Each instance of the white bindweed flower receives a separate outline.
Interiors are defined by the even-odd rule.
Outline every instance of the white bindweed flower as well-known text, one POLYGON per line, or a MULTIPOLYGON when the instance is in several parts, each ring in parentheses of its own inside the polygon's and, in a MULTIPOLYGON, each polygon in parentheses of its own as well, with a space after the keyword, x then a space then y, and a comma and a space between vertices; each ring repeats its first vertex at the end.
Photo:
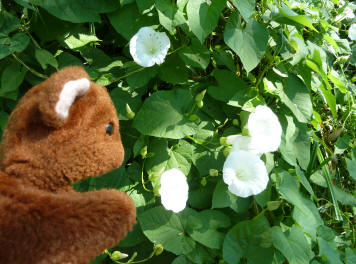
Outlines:
POLYGON ((356 23, 355 23, 351 25, 348 32, 348 37, 352 40, 356 40, 356 23))
POLYGON ((259 153, 263 153, 272 152, 277 150, 279 146, 281 141, 282 129, 278 118, 269 107, 260 105, 256 107, 255 112, 250 114, 248 121, 248 129, 251 136, 252 144, 254 149, 258 150, 259 153))
POLYGON ((187 182, 186 177, 179 169, 171 169, 164 172, 161 176, 160 182, 161 186, 159 192, 161 196, 161 201, 163 205, 167 210, 171 210, 176 213, 180 212, 185 208, 188 197, 188 186, 187 182))
POLYGON ((165 32, 157 32, 149 27, 143 27, 130 39, 130 53, 136 63, 144 67, 150 67, 156 64, 162 64, 170 47, 170 41, 165 32))
POLYGON ((224 182, 228 185, 228 190, 237 196, 246 197, 257 194, 263 191, 266 187, 269 179, 266 167, 264 163, 258 156, 251 153, 247 151, 241 150, 235 150, 230 153, 226 160, 224 164, 223 171, 223 178, 224 182))
POLYGON ((335 21, 340 21, 344 19, 352 19, 356 16, 355 15, 353 11, 350 7, 346 7, 342 13, 335 17, 335 21))
POLYGON ((262 154, 259 149, 258 146, 256 146, 252 140, 252 138, 248 136, 236 135, 231 135, 226 138, 226 143, 232 145, 233 145, 232 151, 243 150, 244 150, 259 156, 262 154))

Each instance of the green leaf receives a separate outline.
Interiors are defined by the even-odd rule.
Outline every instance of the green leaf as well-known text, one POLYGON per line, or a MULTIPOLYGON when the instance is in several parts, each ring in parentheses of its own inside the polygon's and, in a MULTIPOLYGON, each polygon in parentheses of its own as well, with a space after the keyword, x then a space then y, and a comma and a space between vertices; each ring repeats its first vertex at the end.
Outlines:
POLYGON ((99 0, 101 1, 93 0, 77 0, 80 5, 86 9, 92 10, 92 11, 100 13, 105 13, 112 12, 119 8, 121 6, 120 5, 119 1, 115 0, 99 0))
POLYGON ((18 63, 17 62, 13 62, 6 67, 2 73, 1 78, 1 82, 0 97, 16 100, 17 98, 18 92, 18 88, 22 82, 24 78, 27 71, 27 70, 18 63))
POLYGON ((213 195, 212 204, 212 208, 224 208, 229 207, 235 211, 237 213, 239 213, 247 209, 250 204, 250 199, 249 199, 238 197, 234 195, 228 191, 228 187, 223 181, 219 181, 215 188, 213 195))
POLYGON ((344 136, 338 138, 335 144, 335 148, 334 153, 335 155, 344 153, 344 151, 348 148, 351 141, 350 137, 348 135, 344 135, 344 136))
POLYGON ((313 30, 317 32, 318 32, 307 17, 302 15, 299 15, 296 13, 286 5, 283 2, 281 6, 282 7, 278 6, 278 8, 279 12, 285 17, 291 20, 308 27, 313 30))
POLYGON ((132 110, 133 112, 137 112, 142 104, 141 99, 142 94, 143 96, 143 91, 137 90, 134 91, 128 87, 120 87, 113 89, 110 94, 118 113, 120 121, 121 120, 127 120, 129 119, 126 114, 126 104, 128 104, 132 110))
POLYGON ((192 262, 183 255, 178 256, 180 257, 175 258, 173 262, 171 263, 174 264, 194 264, 194 262, 192 262))
POLYGON ((255 0, 247 0, 241 1, 237 0, 233 0, 232 2, 237 8, 243 17, 246 22, 252 16, 255 10, 255 0))
POLYGON ((226 0, 216 0, 212 1, 204 0, 195 0, 193 1, 189 1, 186 8, 188 17, 189 26, 192 31, 197 38, 203 43, 206 37, 214 30, 217 25, 220 13, 226 5, 226 0))
POLYGON ((3 10, 1 10, 0 15, 0 37, 5 37, 10 33, 14 31, 20 27, 20 23, 19 19, 15 17, 11 14, 3 10))
POLYGON ((94 35, 92 35, 84 33, 75 33, 73 34, 69 34, 66 36, 65 36, 63 41, 69 49, 76 50, 92 42, 94 42, 101 41, 94 35))
POLYGON ((246 71, 249 72, 255 68, 259 63, 263 57, 267 48, 267 44, 269 36, 268 32, 265 26, 262 25, 255 20, 250 20, 244 29, 241 28, 241 23, 238 12, 234 12, 229 18, 225 28, 224 35, 224 40, 227 45, 238 55, 246 71))
POLYGON ((116 11, 109 14, 108 15, 110 22, 117 32, 123 36, 126 40, 130 40, 133 35, 137 33, 137 32, 141 27, 148 26, 155 24, 155 20, 153 16, 141 15, 138 10, 136 4, 130 4, 116 11))
POLYGON ((36 49, 35 52, 35 56, 37 60, 40 64, 43 69, 47 69, 47 65, 53 66, 54 68, 58 68, 58 63, 54 56, 48 51, 44 49, 36 49))
POLYGON ((160 24, 173 34, 175 27, 184 23, 185 23, 184 13, 180 10, 179 10, 177 6, 171 2, 164 0, 155 0, 155 5, 158 12, 158 13, 160 24))
POLYGON ((339 75, 336 71, 333 70, 329 72, 328 77, 334 84, 339 90, 340 92, 345 93, 347 92, 347 90, 345 86, 344 82, 342 82, 339 75))
POLYGON ((247 85, 241 78, 237 77, 234 73, 227 70, 221 70, 215 69, 213 74, 217 81, 218 86, 210 86, 208 89, 208 94, 214 98, 220 101, 226 102, 230 105, 240 107, 251 98, 248 97, 249 89, 247 85))
POLYGON ((75 56, 67 52, 62 52, 61 54, 56 57, 59 64, 59 69, 64 68, 62 67, 77 65, 81 66, 83 65, 82 61, 75 56))
MULTIPOLYGON (((82 5, 79 1, 65 0, 30 0, 34 4, 40 6, 46 10, 51 14, 63 20, 69 21, 73 23, 96 22, 101 22, 100 17, 97 11, 86 8, 86 4, 82 5)), ((88 2, 94 2, 93 1, 88 2)))
POLYGON ((13 53, 17 52, 21 52, 26 49, 28 45, 30 40, 28 36, 24 33, 17 33, 11 37, 1 38, 0 39, 0 59, 2 59, 7 56, 13 53))
POLYGON ((281 100, 292 112, 295 116, 299 122, 306 123, 310 121, 312 113, 312 104, 309 92, 309 89, 305 85, 303 81, 302 81, 296 76, 290 73, 287 79, 286 87, 284 91, 280 89, 278 90, 278 94, 281 100))
POLYGON ((356 263, 356 254, 355 249, 352 249, 348 247, 348 248, 345 249, 346 257, 346 264, 352 264, 356 263))
MULTIPOLYGON (((138 220, 143 232, 148 239, 152 242, 156 244, 162 244, 165 250, 167 250, 177 255, 184 253, 188 253, 194 249, 195 243, 191 238, 186 235, 184 226, 181 219, 180 214, 175 214, 171 211, 166 210, 161 206, 159 206, 148 210, 138 216, 138 220)), ((191 208, 190 210, 194 212, 191 208)))
POLYGON ((201 226, 193 228, 193 229, 188 231, 189 235, 196 241, 210 248, 217 249, 221 248, 224 240, 225 234, 217 230, 220 228, 225 228, 230 226, 230 220, 227 216, 222 213, 218 211, 212 210, 206 210, 199 213, 198 219, 200 220, 201 226))
POLYGON ((323 224, 323 222, 319 214, 318 210, 313 202, 303 196, 299 189, 298 183, 296 177, 291 176, 288 172, 285 171, 278 173, 278 191, 282 197, 284 199, 295 206, 293 217, 297 223, 303 227, 305 232, 309 234, 314 238, 316 237, 316 231, 317 227, 323 224))
POLYGON ((9 114, 4 111, 0 111, 0 128, 3 132, 5 129, 8 121, 9 115, 9 114))
POLYGON ((299 167, 300 166, 296 166, 295 168, 298 179, 304 187, 309 193, 312 197, 316 197, 314 192, 309 182, 304 173, 299 167))
POLYGON ((355 182, 356 180, 356 160, 354 159, 351 160, 347 158, 345 158, 345 159, 347 166, 348 171, 350 176, 352 177, 355 182))
POLYGON ((208 49, 203 45, 199 43, 199 41, 194 38, 192 39, 192 43, 190 46, 184 47, 179 51, 179 55, 182 60, 188 65, 192 67, 203 68, 201 69, 205 70, 209 64, 210 60, 210 53, 208 49))
POLYGON ((336 246, 333 245, 333 243, 327 241, 320 237, 318 237, 319 251, 319 256, 329 262, 327 263, 338 264, 342 264, 342 262, 340 259, 340 255, 336 247, 336 246))
POLYGON ((310 246, 305 237, 303 231, 294 225, 293 225, 291 229, 287 232, 283 233, 280 227, 275 226, 271 229, 273 245, 287 258, 290 264, 302 264, 309 263, 312 258, 314 254, 311 250, 310 246))
MULTIPOLYGON (((145 85, 154 77, 155 77, 158 72, 158 70, 157 66, 153 66, 153 67, 142 68, 144 69, 136 73, 129 75, 131 76, 126 77, 126 79, 131 89, 136 89, 145 85)), ((128 69, 128 74, 132 72, 143 67, 137 66, 132 68, 128 69)))
POLYGON ((239 263, 239 259, 243 256, 248 259, 249 263, 260 264, 268 264, 272 263, 274 252, 272 245, 272 241, 269 223, 265 217, 262 215, 253 219, 240 222, 231 229, 228 232, 225 238, 223 246, 223 259, 229 264, 234 264, 239 263))
POLYGON ((176 89, 169 91, 159 91, 152 94, 144 103, 135 117, 133 125, 137 130, 143 134, 158 137, 178 139, 182 138, 186 136, 195 134, 197 132, 198 126, 185 115, 190 109, 193 103, 193 98, 189 91, 180 89, 176 89), (150 119, 150 123, 146 121, 150 119))
POLYGON ((164 81, 170 83, 174 84, 178 84, 186 82, 188 79, 188 72, 187 68, 185 64, 177 55, 172 55, 174 56, 169 56, 166 62, 159 68, 160 72, 159 73, 159 78, 164 81))
POLYGON ((296 166, 298 160, 299 165, 305 170, 306 170, 309 164, 310 158, 310 146, 311 142, 310 138, 308 134, 308 128, 306 124, 300 123, 291 116, 287 115, 279 118, 283 131, 280 147, 279 148, 284 159, 289 163, 294 166, 296 166))

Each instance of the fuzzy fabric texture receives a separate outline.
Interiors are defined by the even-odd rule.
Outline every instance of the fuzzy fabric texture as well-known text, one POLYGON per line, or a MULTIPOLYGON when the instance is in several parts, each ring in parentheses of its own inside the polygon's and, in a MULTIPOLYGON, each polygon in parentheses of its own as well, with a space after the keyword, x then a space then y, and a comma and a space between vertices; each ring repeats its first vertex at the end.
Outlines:
POLYGON ((81 67, 68 67, 52 75, 49 79, 31 89, 24 95, 11 115, 3 136, 1 150, 0 169, 0 263, 22 264, 57 263, 86 264, 105 249, 116 245, 132 228, 136 220, 136 211, 133 201, 124 193, 114 190, 102 190, 85 193, 76 193, 70 185, 75 182, 91 176, 97 176, 120 166, 123 160, 124 152, 119 131, 119 123, 116 110, 105 88, 91 82, 88 90, 80 92, 70 106, 68 116, 64 117, 56 112, 56 107, 64 87, 67 82, 90 78, 81 67), (109 123, 113 126, 113 134, 107 133, 106 127, 109 123))

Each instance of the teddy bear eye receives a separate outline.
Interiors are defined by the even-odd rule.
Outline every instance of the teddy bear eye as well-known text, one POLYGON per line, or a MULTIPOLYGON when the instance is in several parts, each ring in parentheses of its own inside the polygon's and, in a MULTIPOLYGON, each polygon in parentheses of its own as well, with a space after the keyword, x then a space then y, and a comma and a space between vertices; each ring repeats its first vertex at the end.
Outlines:
POLYGON ((106 128, 106 134, 111 135, 113 134, 113 124, 111 123, 109 123, 107 124, 105 130, 106 128))

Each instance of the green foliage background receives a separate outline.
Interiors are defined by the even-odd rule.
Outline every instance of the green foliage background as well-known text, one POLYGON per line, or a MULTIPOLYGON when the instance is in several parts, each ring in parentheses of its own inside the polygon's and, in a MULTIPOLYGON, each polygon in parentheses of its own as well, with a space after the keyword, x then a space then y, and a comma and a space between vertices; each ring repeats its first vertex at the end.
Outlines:
MULTIPOLYGON (((164 253, 152 258, 144 263, 204 264, 215 263, 248 263, 255 264, 356 263, 355 245, 356 239, 354 214, 356 207, 355 187, 356 173, 355 85, 356 45, 347 38, 347 30, 356 19, 339 19, 348 7, 355 12, 356 6, 348 1, 340 7, 338 0, 259 1, 251 0, 55 0, 16 0, 2 1, 0 19, 0 129, 4 129, 9 114, 15 106, 18 99, 31 87, 66 65, 83 65, 94 81, 108 87, 121 119, 121 132, 126 151, 124 164, 121 168, 97 178, 91 178, 75 185, 78 191, 84 191, 103 188, 116 188, 127 192, 137 204, 138 223, 130 234, 114 249, 130 254, 138 252, 137 260, 144 259, 152 252, 153 244, 163 244, 164 253), (258 104, 267 104, 278 116, 283 128, 282 143, 278 152, 262 155, 271 177, 268 188, 257 196, 244 199, 230 194, 222 180, 221 172, 225 157, 219 138, 244 132, 248 116, 258 104), (133 62, 128 50, 129 39, 143 26, 151 26, 157 30, 166 32, 171 40, 171 47, 164 63, 158 67, 142 68, 133 62), (178 168, 187 176, 190 188, 187 209, 177 214, 167 211, 160 205, 160 198, 156 196, 160 173, 171 168, 178 168), (197 107, 195 96, 205 90, 202 108, 197 107), (208 175, 212 168, 219 172, 218 176, 208 175)), ((108 254, 102 254, 93 263, 113 263, 108 254)))

